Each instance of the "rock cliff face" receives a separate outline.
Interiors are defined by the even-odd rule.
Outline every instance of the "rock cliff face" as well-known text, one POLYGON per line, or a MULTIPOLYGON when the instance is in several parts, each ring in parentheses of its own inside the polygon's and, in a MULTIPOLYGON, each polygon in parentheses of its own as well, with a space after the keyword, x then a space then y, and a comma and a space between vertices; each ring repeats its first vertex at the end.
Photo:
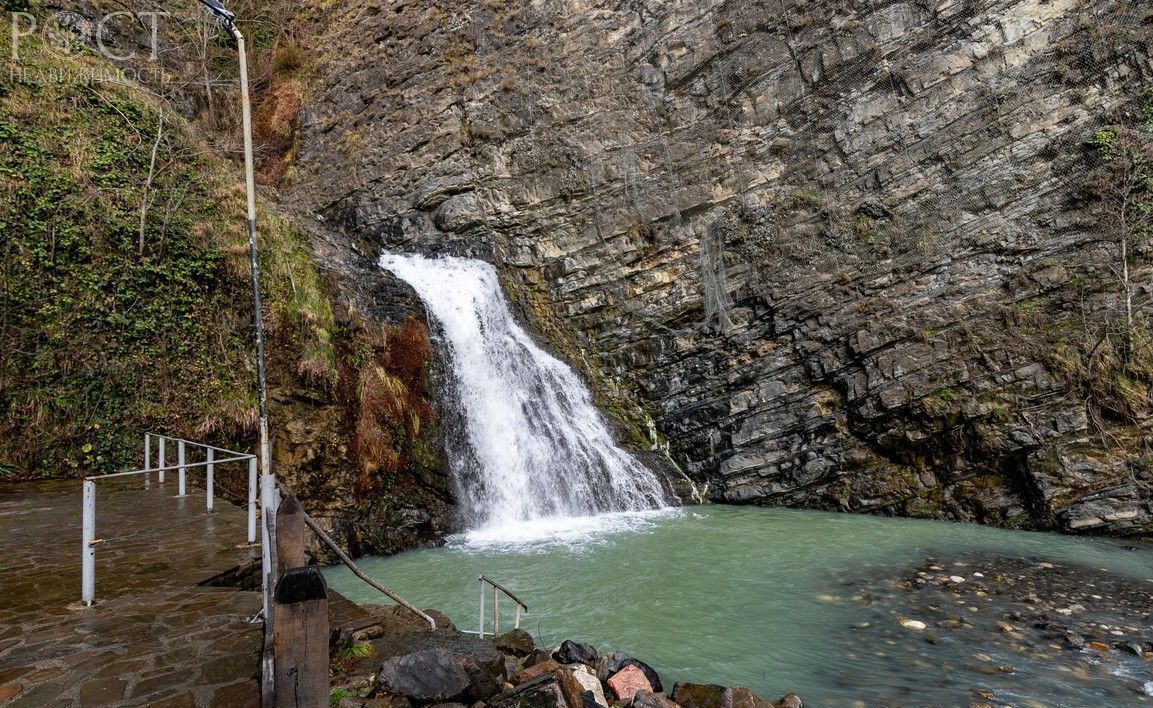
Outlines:
MULTIPOLYGON (((314 245, 314 258, 341 274, 334 281, 332 338, 334 370, 319 378, 291 360, 283 361, 284 348, 270 347, 270 418, 278 423, 273 435, 273 464, 280 479, 300 498, 307 511, 352 555, 388 555, 439 542, 459 526, 447 461, 440 444, 447 422, 432 409, 431 395, 443 373, 432 349, 421 305, 414 295, 392 279, 377 277, 375 262, 360 255, 364 246, 302 220, 314 245)), ((321 560, 337 562, 333 554, 310 534, 308 551, 321 560)))
POLYGON ((345 3, 300 19, 324 60, 304 111, 291 197, 329 223, 399 251, 478 253, 497 262, 525 316, 575 363, 585 363, 602 393, 648 413, 671 456, 717 500, 953 518, 1003 525, 1128 534, 1153 529, 1153 460, 1149 453, 1148 350, 1123 321, 1126 290, 1144 327, 1150 272, 1135 240, 1119 255, 1122 226, 1109 217, 1109 157, 1119 136, 1132 129, 1146 146, 1153 10, 1137 0, 923 0, 620 1, 543 0, 521 4, 403 0, 345 3))

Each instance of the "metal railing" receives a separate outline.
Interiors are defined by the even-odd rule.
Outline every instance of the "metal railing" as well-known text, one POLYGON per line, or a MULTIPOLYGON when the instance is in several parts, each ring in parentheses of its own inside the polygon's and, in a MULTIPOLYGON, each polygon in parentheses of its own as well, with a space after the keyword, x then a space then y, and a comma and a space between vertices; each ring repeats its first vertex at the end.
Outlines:
MULTIPOLYGON (((434 618, 401 597, 390 589, 366 574, 331 537, 328 533, 323 530, 311 516, 301 510, 301 514, 306 525, 337 557, 354 575, 373 588, 406 609, 420 617, 429 624, 431 629, 435 630, 437 626, 434 618)), ((280 493, 287 497, 293 493, 283 483, 277 482, 277 487, 280 493)), ((275 522, 272 527, 275 536, 275 522)))
POLYGON ((482 575, 478 577, 480 587, 479 620, 479 627, 477 631, 465 630, 464 633, 477 635, 481 638, 485 638, 485 605, 486 585, 491 586, 493 599, 492 613, 493 617, 493 631, 490 636, 496 637, 499 633, 499 602, 500 594, 504 594, 515 603, 515 610, 514 629, 519 629, 522 611, 527 614, 529 608, 516 595, 500 584, 482 575))
POLYGON ((187 496, 187 474, 189 470, 205 469, 206 507, 208 513, 214 512, 215 483, 214 476, 216 465, 246 462, 248 466, 247 529, 247 543, 255 546, 256 539, 257 477, 257 459, 254 455, 241 453, 222 448, 163 435, 146 433, 144 439, 144 467, 138 470, 86 477, 83 481, 82 550, 82 605, 91 606, 95 601, 95 570, 96 548, 103 540, 96 538, 96 481, 134 477, 143 477, 146 486, 151 486, 152 473, 156 472, 158 484, 165 484, 165 472, 174 471, 178 473, 178 498, 187 496), (204 451, 204 461, 188 462, 189 448, 204 451), (176 464, 167 464, 168 443, 175 443, 177 454, 176 464), (152 442, 157 441, 156 467, 153 466, 152 442), (224 456, 218 458, 217 452, 224 456))

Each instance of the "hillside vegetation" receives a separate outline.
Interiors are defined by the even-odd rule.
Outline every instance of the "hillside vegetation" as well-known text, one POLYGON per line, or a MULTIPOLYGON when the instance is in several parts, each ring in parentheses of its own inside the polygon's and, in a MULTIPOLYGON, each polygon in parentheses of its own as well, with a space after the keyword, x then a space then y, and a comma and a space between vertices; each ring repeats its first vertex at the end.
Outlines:
MULTIPOLYGON (((9 32, 0 41, 10 69, 0 81, 0 349, 0 479, 67 477, 139 467, 142 433, 150 430, 250 451, 256 438, 257 398, 235 50, 228 35, 191 2, 167 5, 157 61, 146 58, 152 45, 144 15, 126 15, 94 42, 92 28, 122 7, 97 3, 55 12, 35 4, 7 8, 32 12, 42 30, 20 38, 14 53, 9 32), (122 57, 136 52, 137 62, 107 62, 101 43, 122 57)), ((307 68, 277 5, 236 4, 250 48, 257 160, 258 220, 274 468, 315 517, 353 552, 395 552, 443 535, 452 511, 429 386, 432 351, 426 326, 404 294, 381 278, 373 262, 361 258, 363 287, 331 276, 312 249, 341 238, 279 201, 275 187, 289 177, 307 68)), ((243 494, 243 481, 218 473, 218 491, 243 494)), ((326 257, 348 260, 350 250, 326 257)))
MULTIPOLYGON (((86 79, 108 69, 93 51, 66 55, 32 37, 21 42, 19 67, 0 86, 0 229, 5 234, 0 261, 0 468, 7 478, 108 471, 129 465, 144 430, 177 431, 200 438, 238 440, 254 431, 256 414, 248 258, 244 216, 244 190, 240 172, 198 140, 183 117, 139 86, 86 79)), ((280 349, 289 349, 301 370, 319 379, 334 376, 333 314, 301 233, 262 204, 259 219, 268 328, 280 349)))

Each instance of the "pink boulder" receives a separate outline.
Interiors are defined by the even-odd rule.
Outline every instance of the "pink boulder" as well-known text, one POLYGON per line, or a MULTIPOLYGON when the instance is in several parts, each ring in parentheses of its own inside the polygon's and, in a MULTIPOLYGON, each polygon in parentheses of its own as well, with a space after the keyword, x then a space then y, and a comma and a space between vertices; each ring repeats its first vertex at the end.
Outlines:
POLYGON ((620 701, 631 701, 638 691, 653 692, 653 687, 641 669, 634 665, 628 665, 608 679, 606 683, 620 701))

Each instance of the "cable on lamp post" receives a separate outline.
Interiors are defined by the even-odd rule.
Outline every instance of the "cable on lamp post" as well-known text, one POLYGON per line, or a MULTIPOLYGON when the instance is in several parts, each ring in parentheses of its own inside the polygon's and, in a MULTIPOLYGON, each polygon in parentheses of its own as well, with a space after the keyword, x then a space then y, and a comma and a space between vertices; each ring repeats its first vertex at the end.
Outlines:
POLYGON ((235 15, 216 0, 198 0, 229 30, 236 41, 239 63, 247 204, 247 224, 251 269, 251 278, 257 362, 259 409, 259 449, 260 471, 262 475, 272 474, 270 453, 263 329, 257 250, 254 167, 251 112, 245 39, 235 24, 235 15))
POLYGON ((251 112, 245 40, 235 24, 235 15, 216 0, 199 0, 231 33, 236 40, 239 63, 247 204, 247 223, 250 259, 254 325, 256 346, 259 407, 259 459, 261 476, 262 538, 262 585, 265 645, 261 663, 261 696, 263 708, 270 708, 274 705, 275 666, 276 662, 272 646, 274 605, 272 598, 272 590, 275 584, 274 571, 276 567, 275 546, 272 535, 278 496, 271 468, 261 301, 260 294, 256 226, 255 190, 251 112))

